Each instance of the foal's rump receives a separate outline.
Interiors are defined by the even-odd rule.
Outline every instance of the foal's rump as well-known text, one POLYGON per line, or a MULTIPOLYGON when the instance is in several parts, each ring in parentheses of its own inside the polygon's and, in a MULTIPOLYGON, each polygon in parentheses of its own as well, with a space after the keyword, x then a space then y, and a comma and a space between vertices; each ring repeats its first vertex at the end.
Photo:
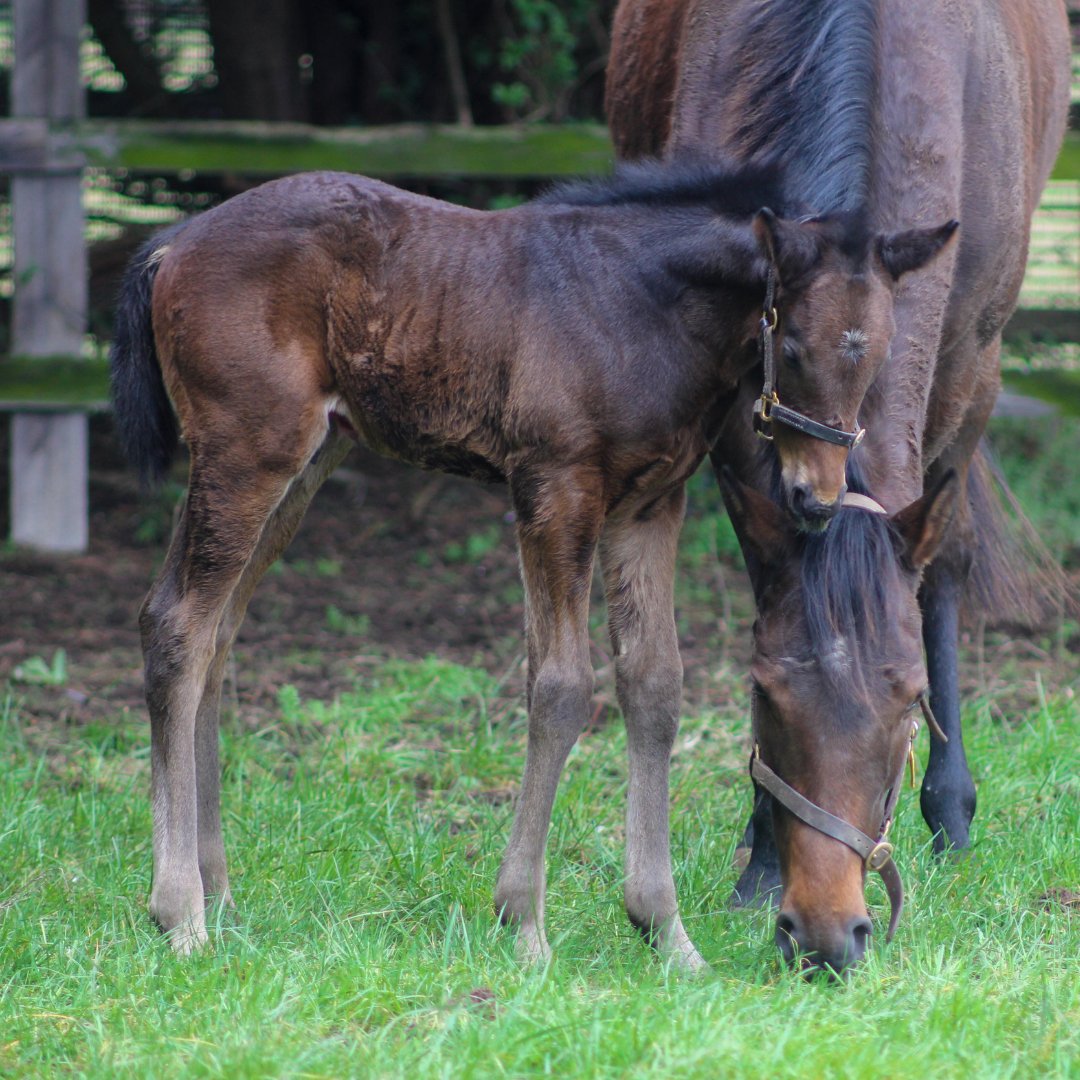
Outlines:
POLYGON ((117 304, 117 327, 112 350, 113 395, 117 425, 129 456, 149 483, 162 480, 181 433, 194 452, 218 442, 245 440, 265 468, 297 468, 296 437, 301 430, 317 445, 326 430, 336 385, 327 358, 328 313, 346 275, 354 282, 368 270, 377 275, 379 243, 374 234, 393 199, 389 186, 344 174, 306 174, 265 184, 152 238, 132 260, 117 304))

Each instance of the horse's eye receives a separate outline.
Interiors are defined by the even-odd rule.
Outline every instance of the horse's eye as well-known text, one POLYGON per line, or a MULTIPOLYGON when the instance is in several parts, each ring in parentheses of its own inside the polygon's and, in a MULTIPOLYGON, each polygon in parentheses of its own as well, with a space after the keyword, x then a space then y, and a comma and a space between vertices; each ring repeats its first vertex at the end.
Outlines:
POLYGON ((789 338, 785 340, 783 348, 783 354, 785 362, 790 368, 799 368, 802 357, 802 348, 793 340, 789 338))

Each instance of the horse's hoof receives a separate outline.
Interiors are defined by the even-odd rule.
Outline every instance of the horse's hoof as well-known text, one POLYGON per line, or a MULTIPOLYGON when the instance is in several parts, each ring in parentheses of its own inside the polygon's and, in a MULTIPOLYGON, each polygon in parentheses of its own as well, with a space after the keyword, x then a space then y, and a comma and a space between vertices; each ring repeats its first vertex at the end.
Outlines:
POLYGON ((187 921, 173 929, 166 932, 166 936, 173 950, 178 956, 185 957, 200 949, 208 943, 208 936, 204 924, 200 925, 193 919, 187 921))
POLYGON ((152 891, 149 906, 150 914, 167 937, 174 951, 179 955, 188 955, 207 941, 205 917, 205 904, 200 881, 196 888, 168 887, 161 881, 157 881, 152 891))
POLYGON ((551 960, 552 954, 545 937, 542 932, 519 929, 515 947, 515 951, 518 962, 524 967, 542 967, 551 960))

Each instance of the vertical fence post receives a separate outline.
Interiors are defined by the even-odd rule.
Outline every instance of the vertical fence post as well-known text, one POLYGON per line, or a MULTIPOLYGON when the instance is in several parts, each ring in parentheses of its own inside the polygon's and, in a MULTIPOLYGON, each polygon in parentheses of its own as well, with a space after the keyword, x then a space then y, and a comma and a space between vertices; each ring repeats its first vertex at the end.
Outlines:
MULTIPOLYGON (((80 167, 61 168, 47 159, 40 173, 17 171, 11 182, 14 253, 14 284, 11 353, 24 356, 80 355, 86 325, 87 279, 80 167)), ((10 462, 12 541, 47 551, 83 551, 87 545, 87 416, 83 413, 20 413, 12 417, 10 462)), ((75 121, 85 115, 85 96, 80 78, 79 45, 86 12, 86 0, 14 0, 14 66, 11 91, 12 117, 75 121)))

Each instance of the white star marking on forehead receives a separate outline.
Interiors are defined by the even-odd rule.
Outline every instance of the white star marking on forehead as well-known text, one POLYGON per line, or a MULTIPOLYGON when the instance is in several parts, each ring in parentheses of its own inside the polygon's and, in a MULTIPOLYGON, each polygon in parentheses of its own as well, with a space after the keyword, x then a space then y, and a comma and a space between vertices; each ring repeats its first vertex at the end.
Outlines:
POLYGON ((843 357, 856 365, 862 360, 868 350, 869 338, 865 331, 860 328, 854 328, 844 331, 841 337, 840 347, 843 357))

